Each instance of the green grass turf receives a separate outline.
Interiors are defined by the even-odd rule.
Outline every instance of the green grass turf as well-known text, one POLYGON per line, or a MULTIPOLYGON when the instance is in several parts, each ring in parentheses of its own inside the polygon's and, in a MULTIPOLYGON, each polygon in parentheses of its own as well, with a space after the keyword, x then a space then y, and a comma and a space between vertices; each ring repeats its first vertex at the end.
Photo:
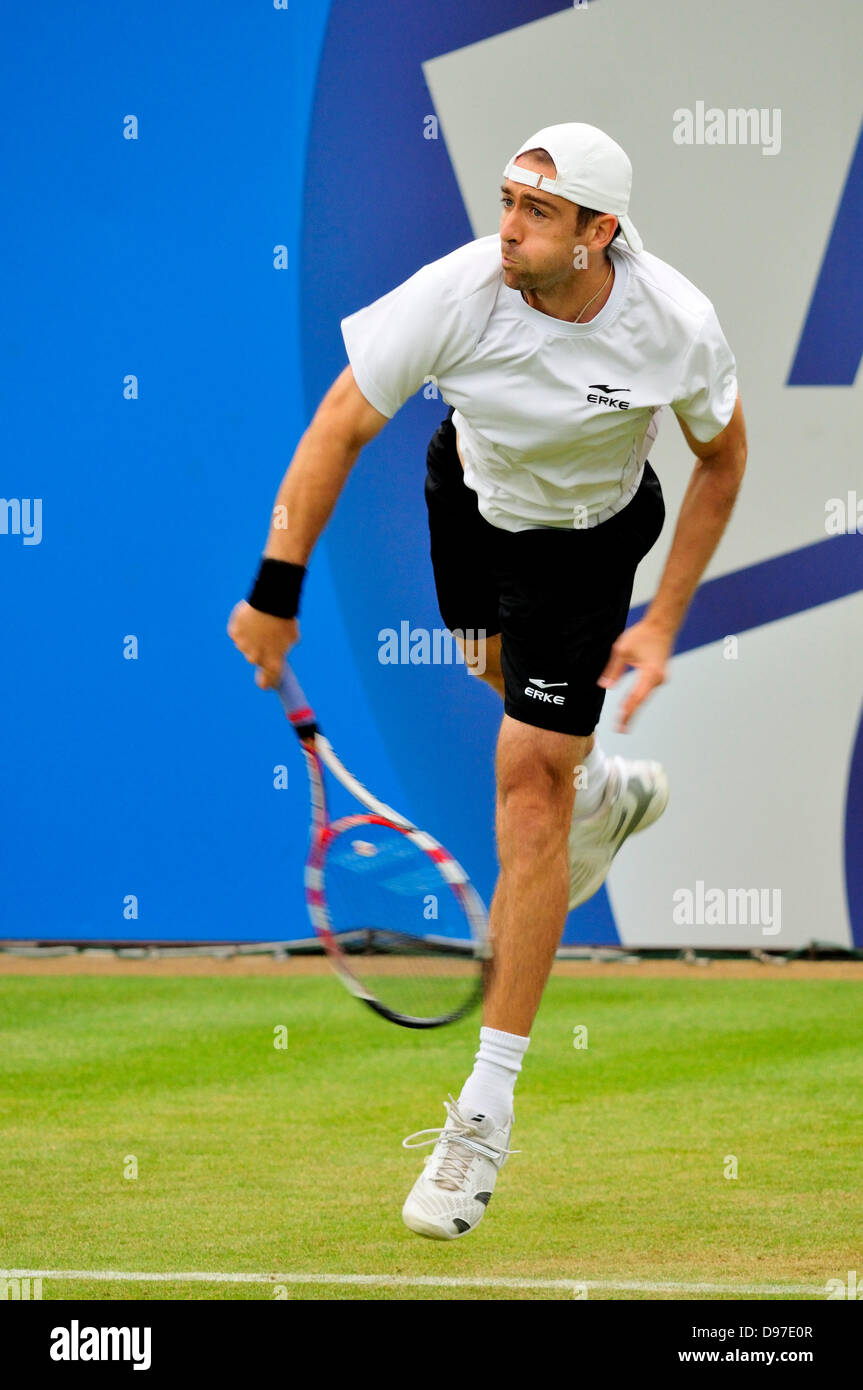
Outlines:
MULTIPOLYGON (((544 999, 517 1093, 515 1147, 479 1230, 452 1244, 426 1241, 403 1228, 399 1209, 428 1149, 410 1155, 399 1147, 403 1135, 444 1122, 443 1097, 458 1092, 476 1046, 477 1018, 428 1034, 396 1029, 356 1003, 331 978, 0 978, 0 1057, 2 1121, 0 1267, 73 1270, 350 1273, 485 1279, 635 1280, 817 1286, 863 1267, 863 1203, 860 1180, 861 986, 853 982, 719 980, 697 975, 691 979, 553 979, 544 999), (573 1048, 573 1026, 588 1025, 589 1047, 573 1048), (290 1030, 287 1051, 272 1046, 279 1024, 290 1030), (137 1157, 138 1179, 123 1178, 127 1155, 137 1157), (738 1178, 723 1176, 727 1155, 737 1156, 738 1178)), ((43 1298, 274 1298, 267 1285, 46 1282, 43 1298)), ((569 1298, 565 1290, 288 1286, 288 1299, 569 1298)), ((602 1290, 590 1298, 635 1299, 718 1295, 602 1290)))

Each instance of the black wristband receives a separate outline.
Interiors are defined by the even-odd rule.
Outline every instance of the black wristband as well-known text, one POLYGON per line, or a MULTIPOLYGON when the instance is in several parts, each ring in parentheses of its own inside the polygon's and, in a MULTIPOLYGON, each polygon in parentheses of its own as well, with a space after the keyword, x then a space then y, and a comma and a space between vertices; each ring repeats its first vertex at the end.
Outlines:
POLYGON ((254 583, 247 600, 250 606, 262 612, 285 619, 295 618, 298 614, 301 589, 307 569, 301 565, 264 556, 262 560, 254 583))

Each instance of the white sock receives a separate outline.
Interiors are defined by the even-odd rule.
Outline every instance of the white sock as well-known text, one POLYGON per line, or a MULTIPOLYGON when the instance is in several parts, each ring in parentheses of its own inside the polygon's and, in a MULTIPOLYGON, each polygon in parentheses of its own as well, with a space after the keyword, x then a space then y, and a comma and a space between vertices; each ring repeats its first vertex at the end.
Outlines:
POLYGON ((596 739, 593 747, 582 764, 584 785, 576 788, 573 818, 579 819, 592 814, 598 810, 602 801, 608 779, 609 769, 608 760, 596 739))
POLYGON ((480 1029, 480 1048, 476 1055, 474 1069, 462 1088, 458 1103, 459 1111, 469 1119, 490 1115, 500 1127, 505 1125, 512 1115, 514 1088, 530 1038, 485 1027, 480 1029))

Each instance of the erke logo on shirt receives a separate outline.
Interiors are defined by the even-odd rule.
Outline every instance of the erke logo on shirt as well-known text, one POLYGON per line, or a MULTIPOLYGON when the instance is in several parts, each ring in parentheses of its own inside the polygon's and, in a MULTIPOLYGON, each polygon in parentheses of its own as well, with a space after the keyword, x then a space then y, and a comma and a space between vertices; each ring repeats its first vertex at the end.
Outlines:
POLYGON ((613 393, 619 391, 631 392, 631 388, 613 387, 603 384, 594 384, 589 387, 588 402, 593 404, 610 405, 623 410, 629 409, 631 403, 613 398, 613 393))

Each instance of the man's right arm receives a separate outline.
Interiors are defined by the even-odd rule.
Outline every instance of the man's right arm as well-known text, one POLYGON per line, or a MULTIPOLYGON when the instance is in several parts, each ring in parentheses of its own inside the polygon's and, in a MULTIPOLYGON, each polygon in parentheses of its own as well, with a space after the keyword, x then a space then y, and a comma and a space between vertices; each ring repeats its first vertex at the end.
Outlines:
MULTIPOLYGON (((278 491, 264 556, 305 567, 316 541, 323 530, 362 447, 379 433, 389 419, 365 400, 356 383, 349 365, 334 382, 302 437, 278 491)), ((247 660, 258 668, 255 681, 264 689, 278 686, 284 654, 300 637, 296 618, 281 618, 254 608, 244 601, 234 607, 227 632, 247 660)))

